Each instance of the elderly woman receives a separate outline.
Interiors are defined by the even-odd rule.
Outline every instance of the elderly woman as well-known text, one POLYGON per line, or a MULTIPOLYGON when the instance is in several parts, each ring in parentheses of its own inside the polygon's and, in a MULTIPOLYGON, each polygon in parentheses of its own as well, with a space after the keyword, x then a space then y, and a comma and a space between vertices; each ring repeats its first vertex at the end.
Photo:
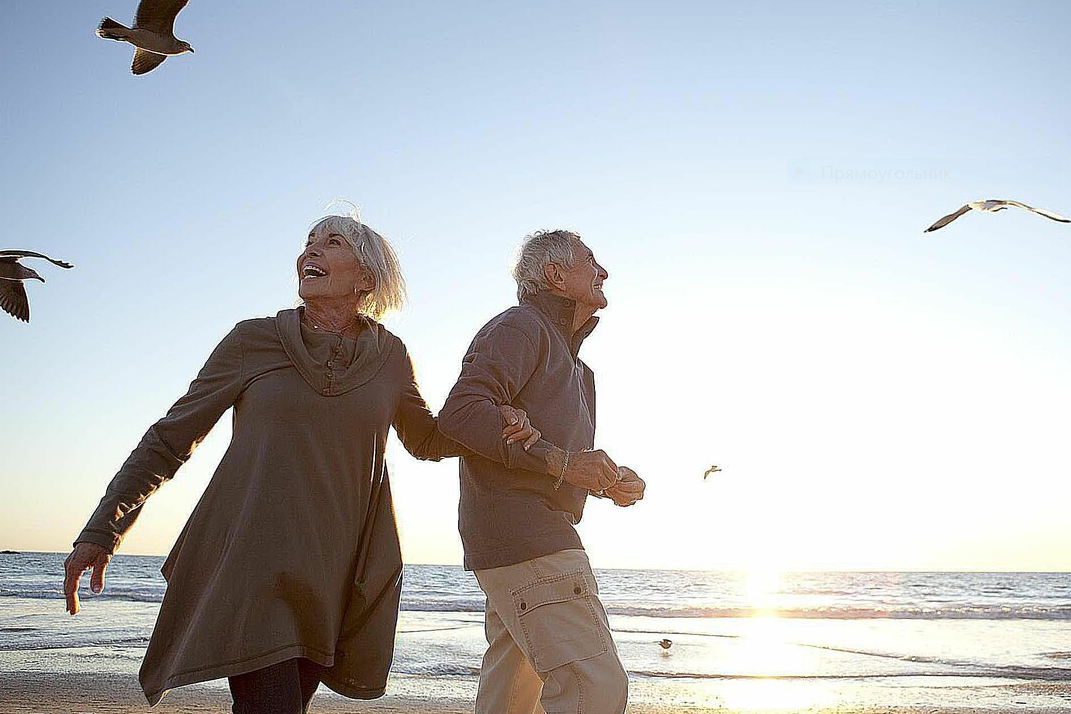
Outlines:
MULTIPOLYGON (((114 478, 67 559, 65 587, 68 612, 77 613, 80 574, 92 567, 92 590, 103 589, 105 567, 147 498, 173 476, 227 408, 235 408, 230 446, 162 568, 168 586, 139 676, 148 702, 155 705, 169 688, 228 676, 236 714, 303 713, 320 681, 345 696, 364 699, 382 696, 393 652, 402 566, 384 455, 389 426, 393 426, 406 449, 418 459, 437 460, 465 452, 442 434, 420 394, 405 345, 375 320, 402 303, 405 283, 389 242, 353 217, 329 216, 315 223, 296 265, 303 306, 239 323, 216 348, 186 394, 145 435, 114 478)), ((539 438, 523 411, 504 406, 502 439, 531 445, 539 438)))

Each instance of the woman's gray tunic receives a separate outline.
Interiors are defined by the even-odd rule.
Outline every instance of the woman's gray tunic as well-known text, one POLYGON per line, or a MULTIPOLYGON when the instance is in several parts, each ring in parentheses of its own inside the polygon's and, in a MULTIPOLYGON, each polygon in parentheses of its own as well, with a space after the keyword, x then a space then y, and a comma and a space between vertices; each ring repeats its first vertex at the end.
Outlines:
POLYGON ((355 343, 301 327, 300 309, 280 311, 277 316, 240 322, 218 345, 188 391, 146 434, 111 482, 102 501, 77 540, 96 543, 114 551, 138 515, 146 498, 178 470, 228 407, 234 407, 232 442, 162 569, 169 584, 139 676, 149 703, 153 705, 172 687, 249 672, 298 656, 324 666, 323 681, 337 692, 356 699, 382 696, 393 651, 401 577, 401 560, 384 457, 388 428, 393 425, 406 449, 420 459, 435 459, 462 454, 462 448, 441 434, 416 385, 411 362, 402 341, 370 319, 355 343))

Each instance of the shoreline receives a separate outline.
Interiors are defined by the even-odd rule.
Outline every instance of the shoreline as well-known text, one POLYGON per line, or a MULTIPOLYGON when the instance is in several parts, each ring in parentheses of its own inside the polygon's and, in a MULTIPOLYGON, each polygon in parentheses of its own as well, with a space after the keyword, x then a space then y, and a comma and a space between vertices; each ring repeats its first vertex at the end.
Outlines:
MULTIPOLYGON (((855 573, 802 576, 762 585, 778 611, 742 616, 742 609, 754 603, 755 594, 736 578, 668 572, 608 571, 600 584, 607 602, 622 614, 611 615, 615 641, 630 675, 630 714, 708 713, 833 714, 1071 714, 1071 618, 1066 608, 1064 576, 868 576, 855 573), (667 636, 673 639, 672 651, 658 646, 667 636)), ((174 689, 157 708, 149 708, 136 680, 163 593, 156 560, 128 556, 110 577, 111 596, 87 597, 85 610, 76 618, 65 616, 52 574, 62 568, 59 554, 0 557, 0 606, 6 615, 0 626, 0 714, 133 714, 137 712, 229 712, 229 693, 225 679, 174 689)), ((348 700, 322 687, 314 700, 313 712, 371 712, 451 714, 473 711, 481 659, 486 647, 482 613, 474 611, 481 594, 469 575, 456 568, 410 566, 406 596, 411 607, 400 612, 392 671, 385 698, 366 701, 348 700)))

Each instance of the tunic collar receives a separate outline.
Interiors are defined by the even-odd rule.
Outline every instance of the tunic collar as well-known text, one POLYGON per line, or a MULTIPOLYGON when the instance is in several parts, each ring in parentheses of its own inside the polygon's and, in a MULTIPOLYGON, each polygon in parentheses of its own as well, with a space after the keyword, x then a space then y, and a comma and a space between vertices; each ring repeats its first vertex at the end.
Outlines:
POLYGON ((335 396, 345 393, 370 381, 389 359, 392 347, 387 330, 370 318, 360 317, 363 327, 357 338, 356 357, 341 376, 312 359, 301 335, 301 316, 303 308, 281 310, 276 317, 276 328, 284 349, 299 374, 319 393, 325 396, 335 396))

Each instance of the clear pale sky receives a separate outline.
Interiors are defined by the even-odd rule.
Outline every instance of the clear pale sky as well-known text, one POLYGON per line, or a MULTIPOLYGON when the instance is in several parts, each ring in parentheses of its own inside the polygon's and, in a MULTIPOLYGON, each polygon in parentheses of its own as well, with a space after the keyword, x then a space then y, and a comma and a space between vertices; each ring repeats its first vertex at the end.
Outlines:
MULTIPOLYGON (((31 262, 49 282, 30 284, 31 325, 1 315, 0 548, 65 551, 142 432, 180 396, 213 347, 235 322, 294 305, 293 262, 309 225, 335 197, 358 202, 368 223, 397 243, 411 290, 410 308, 387 322, 414 354, 425 397, 436 412, 458 373, 463 352, 479 325, 515 301, 508 261, 522 236, 540 227, 579 230, 608 270, 609 309, 581 355, 596 371, 599 395, 598 445, 647 479, 647 500, 631 509, 592 502, 580 530, 596 567, 1071 570, 1071 227, 1018 211, 968 216, 932 235, 922 229, 971 199, 1012 198, 1071 215, 1071 72, 1066 37, 1071 7, 1063 2, 1006 3, 627 3, 266 2, 250 5, 192 0, 175 29, 197 49, 141 78, 129 74, 130 47, 93 36, 101 16, 131 21, 135 2, 7 3, 0 31, 1 247, 35 249, 77 264, 71 272, 31 262), (725 471, 702 481, 712 462, 725 471)), ((407 561, 460 563, 456 530, 457 464, 416 462, 394 442, 389 455, 407 561)), ((187 466, 148 503, 123 551, 166 554, 217 465, 231 432, 227 415, 187 466)))

